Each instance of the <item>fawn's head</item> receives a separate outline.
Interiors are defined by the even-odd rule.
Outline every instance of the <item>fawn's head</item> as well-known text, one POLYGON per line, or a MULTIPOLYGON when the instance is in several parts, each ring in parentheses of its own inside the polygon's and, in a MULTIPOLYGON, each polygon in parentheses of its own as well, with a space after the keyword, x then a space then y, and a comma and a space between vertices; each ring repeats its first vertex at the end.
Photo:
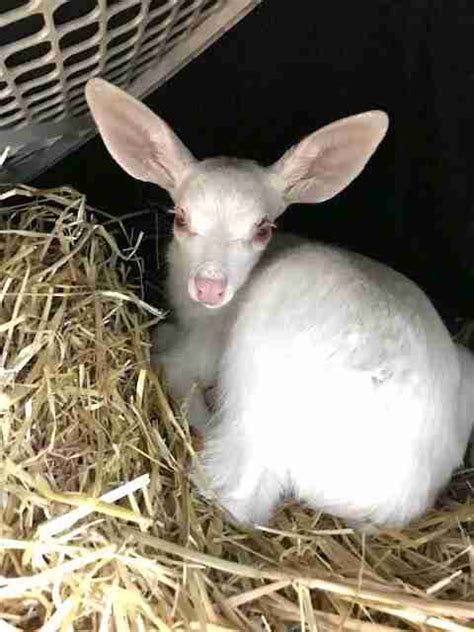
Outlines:
POLYGON ((245 281, 271 239, 275 220, 292 203, 314 203, 328 200, 342 190, 360 173, 387 131, 389 118, 383 111, 371 111, 339 120, 316 131, 291 148, 274 165, 263 167, 251 161, 226 158, 195 159, 166 123, 143 104, 120 89, 97 77, 89 81, 86 87, 86 98, 101 135, 110 153, 126 172, 137 179, 154 183, 167 190, 174 203, 174 220, 173 237, 190 298, 209 308, 218 308, 228 303, 245 281))

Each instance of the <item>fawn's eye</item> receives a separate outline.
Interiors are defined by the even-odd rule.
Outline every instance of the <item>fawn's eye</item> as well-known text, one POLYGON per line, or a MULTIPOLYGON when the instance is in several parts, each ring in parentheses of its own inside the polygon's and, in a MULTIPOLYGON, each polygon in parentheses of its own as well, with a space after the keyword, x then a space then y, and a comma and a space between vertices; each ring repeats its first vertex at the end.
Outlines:
POLYGON ((188 229, 188 221, 184 210, 180 208, 176 208, 174 212, 174 228, 177 230, 183 231, 188 229))
POLYGON ((275 226, 268 218, 263 218, 256 226, 253 238, 255 242, 263 244, 268 241, 271 237, 275 226))

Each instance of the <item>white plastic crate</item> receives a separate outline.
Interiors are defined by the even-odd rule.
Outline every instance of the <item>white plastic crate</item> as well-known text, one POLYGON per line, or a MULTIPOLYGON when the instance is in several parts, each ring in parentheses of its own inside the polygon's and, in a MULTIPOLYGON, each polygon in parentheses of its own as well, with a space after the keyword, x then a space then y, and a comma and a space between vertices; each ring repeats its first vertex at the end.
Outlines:
POLYGON ((29 180, 90 138, 95 132, 84 98, 84 85, 92 76, 101 76, 141 98, 156 88, 190 61, 251 10, 261 0, 0 0, 0 182, 16 182, 29 180))

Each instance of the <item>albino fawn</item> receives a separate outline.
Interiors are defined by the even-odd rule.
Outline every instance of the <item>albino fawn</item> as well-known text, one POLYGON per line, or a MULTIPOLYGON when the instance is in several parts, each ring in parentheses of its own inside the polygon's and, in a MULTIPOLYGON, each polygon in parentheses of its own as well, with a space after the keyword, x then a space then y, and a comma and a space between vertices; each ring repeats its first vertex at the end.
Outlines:
POLYGON ((164 121, 135 99, 101 79, 91 80, 87 85, 86 96, 101 135, 112 156, 132 177, 155 183, 167 190, 174 201, 174 236, 169 249, 170 272, 168 286, 176 323, 158 326, 155 343, 157 362, 164 368, 172 396, 188 402, 189 422, 204 429, 204 446, 200 461, 205 480, 234 519, 248 523, 266 523, 280 498, 291 495, 316 508, 326 510, 360 526, 403 525, 426 510, 462 460, 474 421, 474 355, 455 346, 430 301, 414 283, 392 269, 359 255, 322 244, 273 235, 274 222, 292 202, 321 203, 344 189, 361 171, 386 133, 389 118, 383 112, 373 111, 342 119, 309 135, 268 168, 250 161, 222 158, 197 161, 164 121), (216 384, 215 412, 211 417, 203 391, 216 384))

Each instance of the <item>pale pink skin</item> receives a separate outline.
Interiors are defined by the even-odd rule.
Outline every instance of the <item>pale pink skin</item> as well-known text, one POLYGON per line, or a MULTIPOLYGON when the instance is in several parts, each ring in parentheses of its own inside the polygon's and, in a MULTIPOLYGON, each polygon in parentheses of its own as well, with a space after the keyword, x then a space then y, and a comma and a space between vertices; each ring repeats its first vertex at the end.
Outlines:
POLYGON ((172 395, 187 404, 189 422, 205 431, 205 445, 195 477, 201 487, 210 490, 236 521, 265 524, 282 496, 289 493, 316 508, 332 512, 359 526, 401 526, 426 510, 462 460, 474 419, 474 355, 455 345, 429 300, 414 283, 383 265, 350 252, 273 233, 272 224, 291 202, 320 203, 344 189, 362 170, 387 131, 388 119, 383 112, 370 112, 343 119, 312 133, 284 154, 274 165, 265 168, 253 162, 219 157, 198 162, 167 125, 142 104, 100 79, 87 85, 86 96, 108 150, 131 176, 158 184, 170 193, 176 209, 173 238, 168 253, 170 268, 168 286, 176 323, 163 323, 157 329, 153 346, 157 363, 164 368, 172 395), (216 384, 216 397, 204 401, 216 384))
POLYGON ((189 292, 192 299, 205 305, 215 307, 220 307, 223 303, 225 299, 225 293, 227 286, 227 281, 225 277, 215 279, 206 276, 196 275, 193 280, 190 281, 189 292))

